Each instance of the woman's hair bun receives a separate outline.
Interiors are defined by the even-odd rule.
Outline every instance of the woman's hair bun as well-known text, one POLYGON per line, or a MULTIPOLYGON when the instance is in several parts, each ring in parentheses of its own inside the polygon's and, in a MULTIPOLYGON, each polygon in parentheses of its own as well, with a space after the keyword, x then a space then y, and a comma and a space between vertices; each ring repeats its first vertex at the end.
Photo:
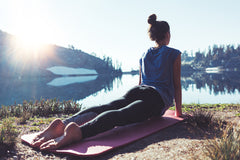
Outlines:
POLYGON ((153 14, 149 16, 148 19, 148 23, 152 25, 156 23, 157 16, 154 14, 153 14))

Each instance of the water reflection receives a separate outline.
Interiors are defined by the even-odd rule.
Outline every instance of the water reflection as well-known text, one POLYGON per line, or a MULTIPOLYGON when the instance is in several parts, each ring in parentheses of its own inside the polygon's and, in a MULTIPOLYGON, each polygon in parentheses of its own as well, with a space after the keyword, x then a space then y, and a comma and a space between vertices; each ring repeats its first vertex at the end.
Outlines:
POLYGON ((92 76, 79 76, 67 77, 69 76, 65 77, 62 77, 56 78, 51 81, 47 83, 47 85, 52 86, 58 87, 59 86, 64 86, 76 83, 82 83, 90 81, 96 80, 98 76, 96 75, 92 76))
POLYGON ((215 73, 207 74, 209 73, 199 72, 195 72, 190 75, 186 76, 183 73, 182 82, 182 87, 186 90, 188 90, 190 85, 195 84, 196 84, 196 88, 198 89, 205 88, 203 89, 209 88, 210 95, 211 94, 217 95, 222 94, 233 94, 237 92, 240 92, 240 72, 231 72, 215 73))
MULTIPOLYGON (((0 90, 0 105, 10 105, 15 103, 21 103, 25 100, 34 100, 44 98, 44 99, 55 98, 59 99, 60 101, 72 99, 75 100, 80 100, 84 103, 85 102, 90 105, 98 104, 108 102, 123 95, 125 92, 138 83, 138 75, 128 75, 124 74, 123 76, 117 77, 109 75, 95 75, 87 76, 65 77, 54 77, 56 78, 44 77, 39 78, 33 77, 29 78, 1 77, 0 82, 1 89, 0 90)), ((219 74, 211 74, 199 72, 189 73, 182 73, 183 102, 184 103, 240 103, 239 94, 240 96, 240 76, 239 72, 226 72, 219 74)))
MULTIPOLYGON (((240 99, 239 98, 240 94, 238 78, 239 74, 235 72, 236 73, 232 73, 212 74, 187 72, 182 74, 183 102, 188 104, 191 103, 240 103, 240 99)), ((113 90, 107 92, 107 93, 100 91, 93 95, 91 95, 85 98, 78 101, 83 104, 87 107, 106 103, 119 97, 126 93, 131 87, 137 84, 138 80, 138 75, 123 75, 122 79, 120 84, 115 82, 113 85, 113 90)))
POLYGON ((60 101, 65 100, 70 100, 68 99, 77 100, 82 99, 103 89, 107 91, 112 90, 112 84, 115 78, 121 80, 121 77, 115 77, 107 75, 108 76, 98 75, 100 76, 94 75, 96 76, 87 76, 65 77, 59 77, 53 79, 49 77, 35 78, 37 77, 25 78, 1 77, 0 82, 1 89, 0 92, 0 105, 11 105, 15 103, 21 103, 25 100, 38 100, 42 98, 46 99, 55 98, 59 99, 60 101))

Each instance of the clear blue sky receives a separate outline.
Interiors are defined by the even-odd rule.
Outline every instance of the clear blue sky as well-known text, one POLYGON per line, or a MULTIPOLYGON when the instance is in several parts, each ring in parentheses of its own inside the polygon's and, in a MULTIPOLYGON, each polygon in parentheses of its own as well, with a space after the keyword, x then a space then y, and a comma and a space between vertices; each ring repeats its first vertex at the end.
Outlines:
POLYGON ((105 55, 112 57, 115 62, 117 60, 122 63, 123 70, 138 69, 138 61, 140 57, 149 47, 155 44, 149 40, 147 33, 148 26, 147 19, 150 14, 154 13, 158 16, 158 20, 165 20, 169 22, 171 29, 171 41, 169 46, 176 48, 182 51, 194 52, 199 50, 203 51, 214 44, 240 44, 240 0, 203 0, 199 1, 185 0, 120 0, 45 0, 0 0, 0 30, 23 37, 32 41, 38 40, 66 47, 71 45, 88 53, 94 52, 101 57, 105 55))

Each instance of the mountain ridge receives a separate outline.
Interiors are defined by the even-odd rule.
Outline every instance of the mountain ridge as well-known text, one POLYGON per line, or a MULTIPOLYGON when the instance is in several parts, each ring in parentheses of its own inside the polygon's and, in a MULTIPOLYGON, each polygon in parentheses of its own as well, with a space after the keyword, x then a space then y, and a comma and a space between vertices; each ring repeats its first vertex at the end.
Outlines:
POLYGON ((52 76, 53 74, 46 69, 55 66, 62 66, 74 68, 83 68, 87 69, 96 70, 97 74, 122 74, 121 66, 114 66, 110 57, 105 58, 104 60, 89 54, 78 49, 71 48, 67 48, 51 44, 44 45, 44 48, 39 49, 37 54, 34 54, 36 51, 26 48, 21 48, 17 45, 18 41, 16 37, 0 30, 0 74, 7 76, 14 76, 12 75, 19 76, 31 75, 40 76, 52 76))

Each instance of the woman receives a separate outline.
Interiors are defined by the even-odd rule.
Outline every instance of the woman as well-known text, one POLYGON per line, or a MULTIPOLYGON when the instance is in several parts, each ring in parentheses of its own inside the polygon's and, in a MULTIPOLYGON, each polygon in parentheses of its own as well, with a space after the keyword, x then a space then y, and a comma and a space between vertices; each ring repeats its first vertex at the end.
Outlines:
POLYGON ((162 116, 169 107, 173 105, 173 99, 175 99, 176 111, 176 116, 182 116, 181 103, 182 96, 181 89, 180 73, 181 67, 181 52, 175 49, 167 47, 170 40, 170 31, 168 23, 164 21, 156 21, 156 15, 154 14, 148 17, 148 23, 150 24, 149 33, 150 39, 156 42, 156 46, 151 48, 144 54, 140 60, 140 74, 139 85, 131 89, 122 97, 108 104, 94 107, 81 111, 75 115, 63 121, 59 119, 55 119, 45 130, 36 136, 32 143, 33 146, 38 147, 42 150, 54 149, 79 141, 84 138, 89 137, 113 128, 116 126, 120 126, 143 121, 155 116, 162 116))

